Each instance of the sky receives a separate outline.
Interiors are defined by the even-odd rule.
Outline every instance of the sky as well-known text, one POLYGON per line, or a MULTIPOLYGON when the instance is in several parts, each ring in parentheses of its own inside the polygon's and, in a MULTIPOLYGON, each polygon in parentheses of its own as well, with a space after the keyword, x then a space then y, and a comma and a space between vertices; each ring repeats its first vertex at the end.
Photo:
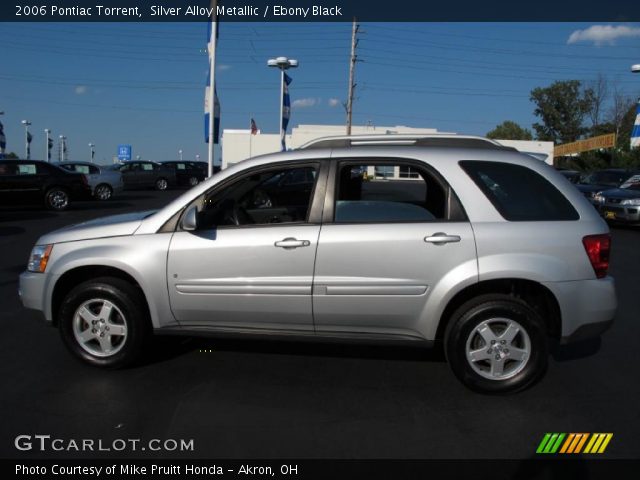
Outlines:
MULTIPOLYGON (((24 155, 24 118, 32 122, 32 158, 45 158, 45 128, 51 129, 57 145, 58 135, 66 135, 71 160, 89 160, 89 142, 96 145, 96 162, 111 162, 119 144, 132 144, 134 156, 158 161, 178 158, 178 149, 186 159, 207 158, 203 121, 204 88, 208 66, 206 50, 206 23, 190 23, 0 23, 0 120, 4 125, 8 151, 24 155)), ((630 65, 640 63, 640 24, 563 23, 361 23, 358 38, 353 124, 434 128, 448 132, 483 135, 504 120, 512 120, 529 129, 536 120, 529 97, 531 89, 559 80, 578 79, 588 84, 600 74, 631 98, 640 97, 640 75, 630 73, 630 65)), ((279 126, 279 71, 267 67, 267 59, 283 55, 299 60, 299 68, 290 71, 292 111, 289 128, 301 124, 345 124, 344 102, 347 98, 351 23, 240 23, 222 22, 220 27, 216 76, 224 129, 247 129, 253 117, 262 133, 277 133, 279 126)))

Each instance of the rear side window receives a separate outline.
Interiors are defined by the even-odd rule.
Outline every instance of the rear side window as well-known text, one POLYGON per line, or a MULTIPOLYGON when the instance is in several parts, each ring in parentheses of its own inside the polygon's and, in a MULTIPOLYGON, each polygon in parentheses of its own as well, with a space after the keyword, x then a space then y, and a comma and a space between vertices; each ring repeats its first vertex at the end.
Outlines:
POLYGON ((542 176, 533 170, 523 166, 498 162, 474 161, 461 161, 460 165, 489 199, 502 216, 508 221, 557 221, 578 220, 579 216, 575 209, 562 193, 542 176))

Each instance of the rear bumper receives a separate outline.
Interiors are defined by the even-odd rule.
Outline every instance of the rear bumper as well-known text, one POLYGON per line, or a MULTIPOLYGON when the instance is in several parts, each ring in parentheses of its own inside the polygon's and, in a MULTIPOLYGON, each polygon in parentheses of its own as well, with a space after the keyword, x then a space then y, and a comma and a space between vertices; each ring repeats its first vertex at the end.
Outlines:
POLYGON ((615 283, 612 277, 608 276, 602 279, 564 282, 549 282, 543 283, 554 295, 558 301, 561 313, 562 322, 561 329, 561 343, 568 343, 598 336, 611 327, 617 310, 617 300, 615 290, 615 283))

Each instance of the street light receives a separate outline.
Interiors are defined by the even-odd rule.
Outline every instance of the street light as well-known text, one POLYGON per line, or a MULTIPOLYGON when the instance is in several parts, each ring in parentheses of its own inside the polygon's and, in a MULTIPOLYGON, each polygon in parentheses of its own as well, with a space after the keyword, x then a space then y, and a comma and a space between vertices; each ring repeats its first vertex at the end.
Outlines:
POLYGON ((32 124, 30 121, 26 120, 22 120, 21 122, 25 127, 25 157, 28 161, 30 158, 29 137, 29 129, 28 127, 32 124))
POLYGON ((285 70, 298 67, 298 61, 294 59, 289 59, 286 57, 278 57, 273 59, 269 59, 267 63, 268 66, 280 69, 281 73, 281 80, 280 103, 280 129, 281 139, 283 140, 286 133, 284 130, 284 125, 283 110, 284 106, 283 101, 284 93, 284 89, 285 79, 284 81, 285 70))
POLYGON ((46 136, 45 147, 45 157, 44 157, 47 162, 49 162, 50 158, 49 157, 49 142, 51 130, 47 128, 44 130, 46 136))
POLYGON ((88 145, 90 148, 90 161, 93 162, 95 154, 95 149, 94 151, 95 144, 91 143, 88 144, 88 145))
POLYGON ((184 150, 180 149, 178 151, 179 156, 179 160, 182 161, 183 159, 183 151, 184 150))
POLYGON ((63 162, 65 161, 65 149, 66 151, 65 145, 67 137, 62 135, 59 135, 60 143, 60 161, 63 162))
POLYGON ((632 73, 640 73, 640 64, 634 64, 636 65, 632 65, 631 68, 632 73))

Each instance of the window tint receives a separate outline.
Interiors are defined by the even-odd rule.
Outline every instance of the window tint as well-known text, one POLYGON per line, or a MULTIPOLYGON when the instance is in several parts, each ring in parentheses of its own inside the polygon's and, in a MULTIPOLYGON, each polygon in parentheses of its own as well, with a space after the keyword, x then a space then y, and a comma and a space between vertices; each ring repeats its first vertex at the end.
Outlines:
POLYGON ((16 173, 16 168, 15 164, 0 164, 0 176, 7 175, 15 175, 16 173))
POLYGON ((580 217, 571 204, 558 189, 538 173, 524 166, 498 162, 474 161, 461 161, 460 165, 484 193, 504 218, 510 221, 576 220, 580 217))
POLYGON ((335 223, 403 222, 426 222, 445 218, 446 193, 444 188, 427 172, 421 168, 399 162, 372 165, 348 162, 340 163, 334 218, 335 223))
POLYGON ((208 229, 218 226, 233 226, 275 224, 305 222, 307 219, 314 187, 317 167, 312 166, 272 169, 245 176, 219 191, 205 196, 199 217, 199 228, 208 229), (286 182, 294 177, 303 180, 295 183, 286 182))

